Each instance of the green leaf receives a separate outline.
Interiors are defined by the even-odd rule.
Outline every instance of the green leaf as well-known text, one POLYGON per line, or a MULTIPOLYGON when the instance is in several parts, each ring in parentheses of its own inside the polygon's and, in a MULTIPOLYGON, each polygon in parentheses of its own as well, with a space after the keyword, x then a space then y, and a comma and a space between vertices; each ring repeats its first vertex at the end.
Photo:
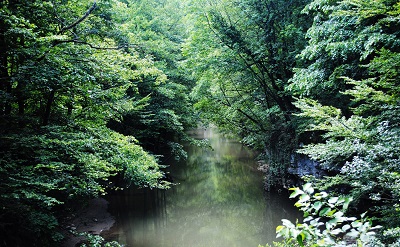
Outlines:
POLYGON ((314 217, 313 216, 309 216, 307 217, 302 221, 305 222, 310 221, 314 219, 314 217))
POLYGON ((283 226, 284 226, 288 228, 293 229, 295 228, 295 225, 290 221, 286 219, 282 219, 281 222, 282 220, 283 226))
POLYGON ((329 199, 328 202, 328 203, 333 204, 335 204, 338 200, 340 198, 336 197, 333 197, 329 199))
POLYGON ((349 237, 353 239, 357 238, 359 236, 359 232, 355 231, 357 230, 352 229, 350 232, 345 235, 345 236, 349 237))
POLYGON ((291 193, 289 198, 294 198, 298 196, 299 195, 305 194, 303 193, 305 192, 298 188, 291 188, 288 190, 295 190, 291 193))
POLYGON ((326 216, 331 217, 333 214, 334 216, 334 213, 338 210, 336 209, 331 209, 326 215, 326 216))
POLYGON ((350 203, 351 203, 352 199, 351 197, 345 197, 344 200, 345 200, 343 206, 343 210, 346 211, 347 210, 350 203))
POLYGON ((314 198, 318 200, 323 199, 321 198, 325 198, 329 195, 325 192, 324 191, 317 193, 314 194, 314 198))
POLYGON ((281 225, 280 225, 276 227, 276 233, 278 233, 282 231, 282 230, 286 228, 285 226, 281 225))
POLYGON ((331 231, 330 230, 330 234, 335 235, 337 235, 343 232, 342 231, 341 229, 335 229, 331 231))
POLYGON ((299 202, 302 203, 306 202, 310 200, 310 196, 307 194, 302 194, 299 199, 299 202))
POLYGON ((342 226, 342 231, 346 232, 346 231, 350 229, 352 227, 348 224, 342 226))
POLYGON ((331 210, 331 208, 329 207, 324 207, 319 213, 318 215, 320 216, 324 216, 328 214, 331 210))
POLYGON ((298 243, 300 246, 304 246, 305 235, 302 231, 300 234, 298 234, 296 238, 298 243))
POLYGON ((362 222, 358 221, 354 221, 356 222, 352 222, 351 225, 352 227, 357 228, 361 227, 363 225, 362 222))
POLYGON ((341 204, 345 202, 346 201, 346 197, 342 197, 344 196, 340 197, 339 198, 337 202, 337 204, 341 204))
POLYGON ((311 194, 315 193, 314 192, 314 188, 313 188, 311 183, 307 183, 303 185, 303 189, 306 193, 311 194))
POLYGON ((320 201, 315 202, 312 206, 312 208, 316 211, 314 212, 318 212, 321 208, 323 205, 324 204, 320 201))

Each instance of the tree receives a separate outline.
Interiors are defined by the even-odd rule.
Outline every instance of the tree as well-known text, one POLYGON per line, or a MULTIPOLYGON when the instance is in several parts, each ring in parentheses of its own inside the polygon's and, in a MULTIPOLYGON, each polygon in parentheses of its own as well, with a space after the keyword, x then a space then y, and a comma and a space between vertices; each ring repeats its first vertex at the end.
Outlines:
POLYGON ((182 59, 181 50, 181 45, 186 36, 185 25, 182 20, 186 12, 177 10, 185 9, 185 2, 179 1, 155 1, 143 0, 141 1, 127 1, 119 4, 120 12, 124 12, 121 18, 120 29, 128 38, 129 42, 137 46, 140 55, 150 57, 156 67, 162 71, 164 77, 160 81, 151 74, 144 74, 132 82, 137 85, 138 99, 146 101, 146 105, 139 111, 132 111, 123 116, 123 120, 118 122, 112 122, 108 125, 122 133, 135 136, 145 148, 155 153, 164 155, 168 158, 173 157, 177 159, 187 156, 179 142, 191 140, 183 130, 196 126, 198 120, 192 111, 192 104, 188 96, 193 83, 185 71, 181 69, 179 63, 182 59))
POLYGON ((320 96, 309 95, 303 90, 300 97, 296 104, 302 111, 301 116, 309 120, 307 130, 322 133, 323 141, 305 146, 300 152, 308 155, 313 159, 318 161, 334 176, 319 180, 318 185, 322 188, 351 194, 357 202, 357 207, 361 209, 365 205, 371 206, 371 214, 378 223, 384 225, 383 238, 388 244, 398 239, 399 199, 399 121, 398 117, 399 109, 399 78, 398 69, 399 59, 398 32, 399 4, 393 1, 375 1, 361 0, 357 1, 330 2, 314 1, 306 8, 316 12, 318 17, 323 15, 323 19, 317 18, 309 32, 311 44, 302 52, 303 56, 309 54, 310 66, 299 70, 293 79, 293 87, 302 88, 308 81, 320 96), (321 65, 326 62, 335 60, 339 52, 343 59, 331 64, 319 79, 330 85, 329 93, 321 92, 311 79, 303 77, 306 70, 311 76, 321 72, 321 65), (322 30, 329 26, 333 30, 339 31, 334 35, 323 36, 315 30, 322 30), (326 102, 333 96, 348 99, 347 101, 338 102, 326 102), (342 88, 342 92, 332 89, 336 87, 342 88), (333 83, 338 82, 340 86, 333 83))

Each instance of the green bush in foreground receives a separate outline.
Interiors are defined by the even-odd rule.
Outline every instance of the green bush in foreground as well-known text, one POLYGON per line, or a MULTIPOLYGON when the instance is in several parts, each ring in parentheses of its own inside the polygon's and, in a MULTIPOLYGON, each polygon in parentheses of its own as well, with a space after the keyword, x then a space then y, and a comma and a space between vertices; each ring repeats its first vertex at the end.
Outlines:
MULTIPOLYGON (((360 218, 347 216, 346 213, 352 198, 347 196, 331 197, 327 192, 316 192, 310 183, 306 183, 302 188, 292 188, 293 192, 290 196, 290 198, 298 197, 298 201, 294 205, 304 212, 304 218, 303 223, 296 222, 296 225, 286 219, 282 219, 283 225, 276 227, 277 237, 283 237, 284 241, 277 243, 276 241, 273 246, 293 246, 324 247, 328 246, 332 247, 347 246, 384 246, 376 237, 376 230, 382 226, 372 226, 372 222, 366 217, 366 213, 363 213, 360 218)), ((390 246, 399 246, 395 244, 390 246)))

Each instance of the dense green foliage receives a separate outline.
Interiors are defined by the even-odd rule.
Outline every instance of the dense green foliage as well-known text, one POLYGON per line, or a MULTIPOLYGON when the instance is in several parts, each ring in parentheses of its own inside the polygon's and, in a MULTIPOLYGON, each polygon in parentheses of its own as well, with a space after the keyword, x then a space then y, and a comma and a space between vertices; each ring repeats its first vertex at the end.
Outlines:
POLYGON ((295 205, 301 209, 304 213, 304 223, 300 223, 294 224, 286 219, 282 219, 283 225, 277 227, 278 236, 286 239, 285 244, 288 246, 310 246, 314 247, 335 246, 382 246, 382 243, 376 239, 374 230, 379 229, 380 226, 372 227, 372 222, 366 217, 364 212, 360 218, 346 216, 349 206, 353 199, 347 196, 331 197, 324 191, 315 193, 314 189, 309 182, 303 186, 303 189, 295 188, 290 197, 293 198, 299 196, 299 200, 295 205))
MULTIPOLYGON (((320 162, 325 169, 331 171, 335 176, 315 181, 319 188, 353 195, 356 204, 362 211, 362 205, 368 205, 374 219, 386 229, 385 240, 389 243, 399 238, 397 231, 387 229, 399 227, 399 202, 400 198, 399 175, 400 166, 399 157, 399 96, 399 23, 400 5, 395 1, 347 1, 328 4, 314 0, 307 8, 322 17, 315 22, 309 31, 310 43, 301 55, 311 62, 308 67, 300 70, 293 79, 293 88, 304 88, 304 70, 318 71, 320 79, 326 83, 324 97, 308 95, 304 90, 298 95, 302 98, 295 104, 303 111, 299 115, 310 120, 307 130, 322 133, 323 141, 305 146, 301 152, 320 162), (314 30, 325 30, 328 24, 336 35, 323 36, 314 30), (330 98, 338 98, 340 101, 325 101, 330 98), (323 52, 324 60, 319 58, 323 52), (338 65, 331 61, 339 61, 338 65)), ((313 88, 313 84, 308 84, 308 88, 313 88)))
POLYGON ((137 86, 137 98, 145 101, 146 105, 139 111, 131 111, 125 114, 122 121, 113 121, 109 126, 124 134, 133 135, 140 141, 141 145, 154 152, 164 149, 173 157, 177 159, 187 156, 178 141, 189 140, 184 130, 197 125, 197 119, 192 110, 192 105, 189 99, 189 95, 193 82, 184 70, 181 70, 179 64, 182 59, 181 50, 181 45, 186 35, 183 20, 184 12, 176 10, 184 8, 185 4, 180 1, 161 1, 144 0, 140 1, 126 1, 119 8, 121 23, 121 30, 130 38, 130 42, 139 47, 138 52, 144 56, 151 56, 154 66, 163 71, 165 79, 168 79, 168 83, 161 83, 153 73, 143 74, 133 81, 137 86))
MULTIPOLYGON (((173 143, 184 137, 183 128, 193 125, 187 94, 188 87, 182 83, 190 83, 174 64, 179 58, 179 45, 178 28, 170 28, 167 22, 160 23, 142 9, 137 14, 135 5, 146 7, 148 11, 154 11, 147 1, 10 1, 0 2, 0 181, 0 220, 0 246, 52 246, 63 237, 57 233, 59 229, 60 212, 65 210, 79 200, 104 194, 108 188, 132 184, 154 188, 166 188, 170 184, 162 180, 164 176, 157 158, 144 149, 142 140, 149 137, 166 144, 170 140, 178 155, 184 155, 179 145, 173 143), (126 124, 133 129, 139 125, 141 132, 121 130, 120 125, 126 124)), ((177 21, 179 15, 172 18, 177 21)))
POLYGON ((242 1, 216 1, 211 4, 201 3, 195 13, 201 13, 193 17, 196 21, 182 51, 186 57, 185 68, 191 71, 197 83, 192 93, 202 117, 218 125, 220 129, 241 137, 244 143, 259 149, 266 149, 270 151, 265 157, 266 162, 270 164, 270 181, 284 177, 290 161, 290 155, 297 143, 295 139, 295 120, 291 114, 295 109, 290 95, 285 92, 285 88, 293 74, 292 67, 297 65, 296 56, 306 44, 304 34, 310 22, 309 17, 299 14, 307 2, 303 0, 293 1, 250 0, 242 1))

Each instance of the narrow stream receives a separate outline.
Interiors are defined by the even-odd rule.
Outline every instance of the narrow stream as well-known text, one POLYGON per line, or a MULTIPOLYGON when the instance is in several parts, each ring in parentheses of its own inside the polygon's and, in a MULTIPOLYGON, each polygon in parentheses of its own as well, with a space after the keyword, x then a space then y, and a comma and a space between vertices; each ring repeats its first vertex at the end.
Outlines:
POLYGON ((127 190, 110 196, 110 210, 116 219, 116 223, 108 234, 110 238, 130 247, 255 247, 276 241, 275 227, 280 224, 282 218, 293 220, 301 216, 293 205, 294 201, 289 201, 286 193, 278 194, 263 192, 262 173, 258 171, 254 153, 239 143, 225 138, 218 134, 215 129, 198 129, 192 133, 194 137, 201 139, 208 138, 213 149, 204 149, 197 147, 187 147, 188 157, 186 161, 171 165, 170 173, 177 185, 168 191, 150 190, 127 190))

